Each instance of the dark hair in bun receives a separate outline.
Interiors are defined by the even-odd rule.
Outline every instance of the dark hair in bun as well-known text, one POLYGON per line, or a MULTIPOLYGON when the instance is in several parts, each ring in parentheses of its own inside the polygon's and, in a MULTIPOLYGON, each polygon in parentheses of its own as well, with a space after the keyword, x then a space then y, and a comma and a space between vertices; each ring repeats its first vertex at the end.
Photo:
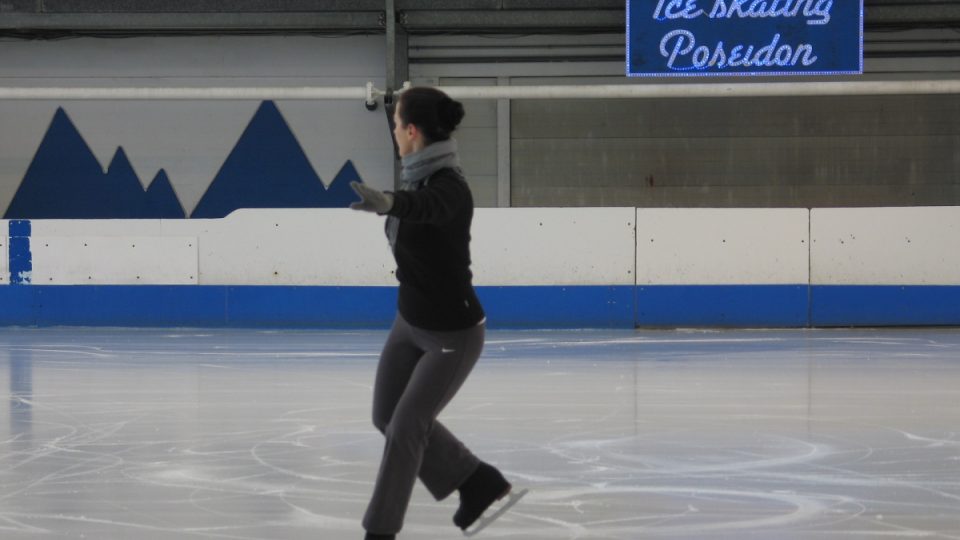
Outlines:
POLYGON ((461 122, 465 114, 463 105, 435 88, 425 87, 414 87, 406 90, 400 94, 400 103, 399 116, 403 125, 413 124, 423 133, 428 142, 444 141, 450 138, 451 134, 461 122))

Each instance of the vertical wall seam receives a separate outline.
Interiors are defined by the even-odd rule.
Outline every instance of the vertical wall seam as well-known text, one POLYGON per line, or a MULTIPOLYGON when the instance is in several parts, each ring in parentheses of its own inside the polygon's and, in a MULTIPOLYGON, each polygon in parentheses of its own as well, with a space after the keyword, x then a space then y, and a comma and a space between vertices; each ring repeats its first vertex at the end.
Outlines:
POLYGON ((638 249, 639 235, 639 218, 640 208, 634 207, 633 234, 633 246, 634 250, 633 263, 633 278, 634 282, 632 298, 633 298, 633 327, 639 327, 639 288, 638 267, 639 247, 638 249))
POLYGON ((808 272, 807 295, 807 328, 813 328, 813 291, 812 268, 812 245, 813 241, 812 234, 812 215, 813 211, 812 207, 807 209, 808 217, 808 235, 807 239, 808 255, 808 272))
MULTIPOLYGON (((497 105, 497 207, 503 208, 512 206, 511 171, 511 102, 507 99, 498 99, 497 105)), ((498 77, 498 86, 510 86, 510 77, 498 77)))

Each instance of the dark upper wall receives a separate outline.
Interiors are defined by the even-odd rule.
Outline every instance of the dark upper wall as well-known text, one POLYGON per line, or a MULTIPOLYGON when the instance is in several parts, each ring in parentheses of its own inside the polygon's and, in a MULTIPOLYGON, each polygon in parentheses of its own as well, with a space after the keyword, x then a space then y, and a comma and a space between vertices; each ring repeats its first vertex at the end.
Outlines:
MULTIPOLYGON (((960 204, 960 111, 955 96, 892 96, 875 98, 778 98, 741 104, 735 100, 700 100, 689 102, 582 100, 576 102, 515 100, 509 107, 511 199, 516 206, 636 205, 641 206, 828 206, 960 204)), ((385 0, 233 0, 0 0, 0 34, 36 37, 84 34, 99 35, 262 33, 378 34, 385 31, 385 0)), ((598 32, 611 36, 611 47, 576 59, 583 63, 609 63, 621 71, 624 0, 394 0, 398 25, 417 39, 464 38, 460 36, 415 36, 419 34, 559 34, 566 42, 572 33, 598 32)), ((869 74, 902 78, 952 77, 959 70, 952 61, 949 73, 929 68, 932 60, 951 60, 960 54, 960 39, 933 28, 960 27, 960 1, 865 0, 866 27, 875 39, 867 39, 865 54, 878 68, 869 74)), ((478 62, 498 66, 482 84, 494 84, 497 76, 509 79, 508 64, 570 66, 569 47, 528 47, 507 59, 484 35, 481 48, 493 51, 488 59, 454 46, 442 46, 442 57, 411 51, 411 63, 464 65, 475 82, 478 62)), ((470 155, 487 168, 470 170, 471 178, 488 181, 478 192, 495 201, 498 116, 494 105, 486 102, 488 124, 481 125, 470 155)), ((547 76, 533 69, 526 77, 547 76)), ((495 39, 513 41, 510 35, 495 39)))
POLYGON ((635 100, 518 100, 512 103, 512 204, 516 206, 754 207, 923 206, 960 204, 960 152, 960 100, 955 96, 840 96, 820 97, 635 100))
MULTIPOLYGON (((65 32, 98 33, 215 32, 324 32, 347 33, 384 31, 386 0, 235 0, 228 2, 217 0, 0 0, 0 32, 30 34, 65 32)), ((399 26, 410 33, 451 32, 527 33, 546 32, 612 31, 623 26, 625 1, 621 0, 394 0, 399 26)), ((868 29, 890 28, 937 27, 960 25, 960 2, 947 0, 865 0, 865 24, 868 29)))

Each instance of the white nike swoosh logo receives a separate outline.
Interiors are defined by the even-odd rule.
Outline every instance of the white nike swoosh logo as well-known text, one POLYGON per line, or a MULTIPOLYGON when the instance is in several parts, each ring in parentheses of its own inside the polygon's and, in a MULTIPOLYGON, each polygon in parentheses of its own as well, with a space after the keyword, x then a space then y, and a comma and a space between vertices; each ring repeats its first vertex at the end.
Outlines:
POLYGON ((441 347, 441 352, 445 354, 448 353, 452 353, 457 351, 454 349, 449 349, 441 347))

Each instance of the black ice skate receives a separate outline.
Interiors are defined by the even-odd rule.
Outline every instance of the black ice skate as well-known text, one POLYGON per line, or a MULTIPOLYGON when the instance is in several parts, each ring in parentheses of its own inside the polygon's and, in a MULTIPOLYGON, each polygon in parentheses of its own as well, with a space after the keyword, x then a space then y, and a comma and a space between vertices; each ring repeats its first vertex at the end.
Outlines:
POLYGON ((497 469, 488 464, 481 462, 476 471, 458 488, 460 492, 460 506, 453 519, 454 523, 459 527, 469 536, 478 532, 502 515, 525 494, 526 490, 512 496, 503 507, 472 530, 466 530, 475 523, 492 504, 510 494, 512 486, 497 469))

